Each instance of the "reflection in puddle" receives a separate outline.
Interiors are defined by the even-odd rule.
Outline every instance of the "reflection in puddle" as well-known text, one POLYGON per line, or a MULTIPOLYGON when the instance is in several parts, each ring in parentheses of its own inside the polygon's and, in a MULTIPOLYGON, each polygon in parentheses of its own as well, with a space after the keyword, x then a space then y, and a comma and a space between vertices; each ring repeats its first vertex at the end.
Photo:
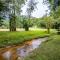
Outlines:
POLYGON ((12 55, 10 51, 8 51, 4 53, 3 54, 4 59, 9 60, 10 60, 11 56, 12 55))
POLYGON ((0 60, 21 60, 21 58, 26 57, 28 55, 30 55, 28 54, 34 50, 34 49, 38 48, 40 44, 44 41, 46 41, 47 38, 39 38, 41 39, 37 39, 30 41, 25 42, 23 46, 18 46, 5 48, 0 51, 0 60))

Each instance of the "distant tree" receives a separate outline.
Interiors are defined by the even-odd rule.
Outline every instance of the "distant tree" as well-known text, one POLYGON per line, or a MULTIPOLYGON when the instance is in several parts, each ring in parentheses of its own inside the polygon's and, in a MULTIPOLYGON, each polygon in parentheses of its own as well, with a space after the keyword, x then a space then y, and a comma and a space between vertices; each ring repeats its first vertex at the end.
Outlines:
POLYGON ((28 25, 28 20, 25 18, 23 18, 23 29, 24 27, 26 32, 28 29, 29 23, 28 25))
POLYGON ((52 27, 52 22, 53 18, 49 16, 45 17, 44 16, 45 23, 46 21, 46 27, 49 35, 50 31, 51 27, 52 27))
MULTIPOLYGON (((34 1, 36 0, 29 0, 27 10, 27 16, 29 19, 28 18, 29 22, 30 22, 31 15, 34 10, 35 10, 37 2, 34 1)), ((29 26, 28 25, 26 31, 30 30, 29 29, 29 26)), ((30 24, 31 23, 29 23, 29 24, 30 24)))

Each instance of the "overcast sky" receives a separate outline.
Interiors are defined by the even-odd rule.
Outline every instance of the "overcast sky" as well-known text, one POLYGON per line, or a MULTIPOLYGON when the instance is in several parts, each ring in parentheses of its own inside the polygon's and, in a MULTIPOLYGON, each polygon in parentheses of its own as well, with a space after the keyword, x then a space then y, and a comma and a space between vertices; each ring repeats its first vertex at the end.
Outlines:
MULTIPOLYGON (((39 3, 37 5, 37 9, 35 9, 35 10, 32 14, 33 17, 37 17, 38 18, 43 16, 43 14, 44 16, 46 12, 44 11, 48 10, 48 9, 47 5, 45 5, 43 4, 43 0, 35 0, 39 3)), ((28 1, 27 0, 26 5, 23 6, 22 11, 23 9, 22 15, 26 15, 26 10, 28 1)))

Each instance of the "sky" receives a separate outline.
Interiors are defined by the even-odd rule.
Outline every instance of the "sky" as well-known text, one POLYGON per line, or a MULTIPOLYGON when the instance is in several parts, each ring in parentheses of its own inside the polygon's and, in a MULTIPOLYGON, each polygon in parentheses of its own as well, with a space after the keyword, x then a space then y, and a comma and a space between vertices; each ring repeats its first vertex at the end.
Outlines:
MULTIPOLYGON (((43 0, 35 0, 38 2, 37 7, 35 10, 34 12, 33 10, 32 16, 38 18, 39 18, 45 15, 46 14, 46 10, 48 10, 48 9, 47 5, 45 5, 43 4, 43 0)), ((29 0, 28 0, 22 8, 22 13, 20 14, 25 15, 26 15, 27 4, 29 0)))

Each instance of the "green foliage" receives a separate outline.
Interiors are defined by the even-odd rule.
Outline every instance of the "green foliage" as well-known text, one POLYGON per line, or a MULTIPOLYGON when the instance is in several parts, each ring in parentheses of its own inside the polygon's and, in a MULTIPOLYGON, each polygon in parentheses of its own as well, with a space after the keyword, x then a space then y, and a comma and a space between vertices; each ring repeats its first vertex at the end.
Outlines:
POLYGON ((4 2, 0 0, 0 28, 3 24, 4 13, 3 15, 4 12, 5 14, 6 8, 5 3, 4 2))
POLYGON ((28 28, 33 26, 33 22, 32 19, 26 18, 28 17, 23 17, 22 19, 23 29, 24 27, 26 32, 27 31, 30 29, 28 28))
POLYGON ((6 7, 7 9, 5 2, 1 0, 0 1, 0 13, 6 11, 7 10, 6 7))
POLYGON ((23 19, 23 28, 25 28, 25 31, 28 31, 29 26, 28 21, 27 19, 23 19))
POLYGON ((3 24, 3 20, 2 19, 4 18, 0 17, 0 28, 3 24))
POLYGON ((36 18, 34 19, 33 20, 33 26, 36 26, 40 28, 46 28, 46 23, 44 19, 42 18, 36 18))
POLYGON ((60 6, 58 7, 57 7, 56 11, 54 13, 54 17, 55 19, 59 19, 60 17, 60 6))
POLYGON ((60 6, 58 7, 57 8, 53 15, 55 22, 54 20, 54 24, 55 30, 56 28, 59 33, 60 31, 60 6))
POLYGON ((4 20, 3 22, 4 26, 3 24, 4 28, 9 28, 9 20, 7 19, 8 20, 4 20))
POLYGON ((49 0, 50 4, 52 8, 50 8, 51 10, 51 15, 54 19, 55 20, 53 26, 54 24, 54 28, 56 28, 60 34, 59 30, 60 32, 60 22, 59 24, 60 20, 60 6, 59 8, 60 4, 60 0, 49 0))

